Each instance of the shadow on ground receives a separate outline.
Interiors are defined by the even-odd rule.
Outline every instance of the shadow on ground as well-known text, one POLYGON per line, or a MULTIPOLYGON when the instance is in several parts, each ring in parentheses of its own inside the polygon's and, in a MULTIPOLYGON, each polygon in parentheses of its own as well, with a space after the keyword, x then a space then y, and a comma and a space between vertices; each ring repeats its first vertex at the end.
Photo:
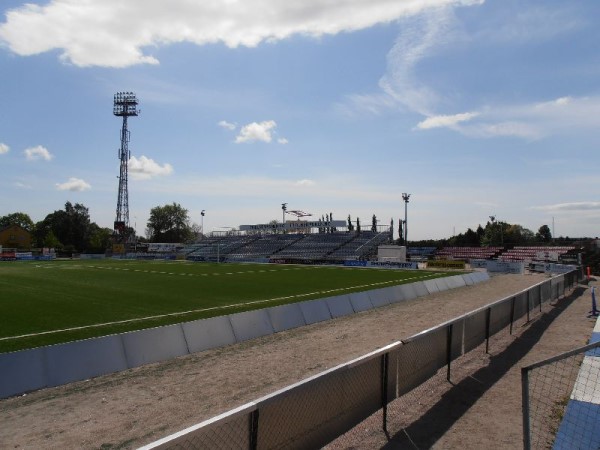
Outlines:
POLYGON ((530 351, 557 317, 585 292, 586 288, 582 286, 578 286, 568 295, 552 306, 551 310, 537 316, 518 337, 501 352, 490 357, 490 361, 488 365, 478 370, 450 388, 437 403, 415 422, 390 437, 387 444, 381 448, 388 450, 393 449, 422 449, 432 447, 452 426, 458 420, 497 382, 530 351))

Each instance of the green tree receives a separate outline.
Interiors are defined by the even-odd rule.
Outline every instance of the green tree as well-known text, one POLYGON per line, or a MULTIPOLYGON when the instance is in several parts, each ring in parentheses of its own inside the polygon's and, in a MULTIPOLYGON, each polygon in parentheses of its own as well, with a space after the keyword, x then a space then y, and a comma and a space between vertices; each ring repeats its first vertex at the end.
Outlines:
POLYGON ((178 243, 191 239, 193 234, 191 228, 187 209, 174 202, 170 205, 160 206, 151 209, 146 232, 147 236, 151 242, 178 243))
POLYGON ((34 224, 29 215, 25 213, 21 212, 14 212, 16 213, 9 214, 5 216, 0 216, 0 229, 8 226, 17 225, 31 233, 34 231, 34 224))
POLYGON ((72 249, 72 251, 85 251, 88 243, 90 220, 88 208, 81 204, 77 203, 74 205, 67 201, 64 210, 58 210, 46 216, 44 220, 36 224, 35 229, 35 236, 38 243, 44 243, 44 246, 49 246, 45 244, 51 230, 54 237, 63 245, 65 249, 72 249))
POLYGON ((42 241, 38 242, 39 245, 43 247, 58 249, 62 250, 63 246, 62 244, 55 235, 52 230, 50 230, 43 239, 42 241))
POLYGON ((86 251, 92 253, 103 253, 106 249, 110 247, 113 231, 109 228, 103 228, 99 227, 96 223, 91 223, 89 227, 88 233, 89 237, 87 245, 86 251))
POLYGON ((539 229, 535 236, 537 240, 544 243, 548 243, 552 241, 552 235, 550 229, 548 225, 542 225, 539 229))
POLYGON ((463 246, 476 247, 480 246, 480 238, 478 234, 469 227, 465 233, 461 233, 449 239, 448 245, 453 246, 463 246))
POLYGON ((514 224, 506 224, 506 225, 503 231, 504 235, 504 242, 508 244, 519 245, 526 245, 531 244, 534 239, 534 235, 532 231, 520 225, 514 224))
POLYGON ((376 232, 377 232, 377 219, 375 214, 373 214, 372 219, 372 224, 371 231, 376 232))

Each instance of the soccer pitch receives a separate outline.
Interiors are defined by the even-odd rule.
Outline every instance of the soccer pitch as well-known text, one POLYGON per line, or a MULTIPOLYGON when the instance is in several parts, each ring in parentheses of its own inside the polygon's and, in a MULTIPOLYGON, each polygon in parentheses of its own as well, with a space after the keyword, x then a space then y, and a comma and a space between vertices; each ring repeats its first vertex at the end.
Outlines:
POLYGON ((106 259, 38 262, 0 262, 0 352, 5 352, 165 325, 353 292, 362 291, 450 275, 442 272, 412 271, 323 266, 256 264, 215 264, 180 261, 127 261, 106 259))

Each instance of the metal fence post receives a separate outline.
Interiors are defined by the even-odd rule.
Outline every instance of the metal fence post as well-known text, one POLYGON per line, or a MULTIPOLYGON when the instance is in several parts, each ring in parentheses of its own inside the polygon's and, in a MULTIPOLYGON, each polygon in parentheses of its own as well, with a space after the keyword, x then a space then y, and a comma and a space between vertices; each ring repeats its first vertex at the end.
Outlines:
POLYGON ((529 369, 525 367, 521 369, 522 389, 522 404, 523 426, 523 442, 524 450, 530 450, 531 446, 530 426, 529 409, 529 369))
POLYGON ((451 370, 452 352, 452 346, 453 328, 453 324, 449 324, 447 327, 447 381, 450 381, 451 370))
POLYGON ((259 411, 260 410, 256 409, 251 412, 249 417, 250 423, 250 428, 249 433, 250 431, 249 448, 251 450, 257 450, 258 446, 258 431, 259 415, 259 411))
POLYGON ((382 387, 381 392, 382 396, 383 422, 383 430, 387 435, 387 415, 388 393, 388 377, 389 357, 389 353, 384 353, 381 358, 382 382, 382 387))
POLYGON ((542 306, 543 302, 542 293, 542 284, 539 284, 539 306, 540 314, 542 311, 542 306))
POLYGON ((488 307, 486 313, 486 348, 485 350, 486 354, 489 353, 489 343, 490 335, 491 315, 491 308, 488 307))
POLYGON ((527 323, 531 322, 530 321, 530 311, 531 307, 530 296, 530 289, 528 289, 527 292, 527 323))
POLYGON ((510 321, 510 325, 509 334, 513 335, 512 334, 513 330, 514 314, 515 310, 515 305, 516 297, 513 297, 511 300, 511 304, 510 321))

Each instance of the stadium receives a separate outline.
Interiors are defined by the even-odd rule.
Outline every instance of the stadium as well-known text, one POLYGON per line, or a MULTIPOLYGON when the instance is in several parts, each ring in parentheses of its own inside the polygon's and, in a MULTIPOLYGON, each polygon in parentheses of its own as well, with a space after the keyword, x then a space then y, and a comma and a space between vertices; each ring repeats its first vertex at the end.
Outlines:
MULTIPOLYGON (((138 242, 129 224, 126 139, 122 140, 117 212, 110 248, 103 252, 61 254, 52 248, 26 249, 29 235, 16 224, 3 229, 2 281, 0 352, 1 442, 8 447, 65 448, 335 448, 378 448, 479 447, 484 441, 501 439, 509 447, 543 448, 553 442, 568 446, 590 433, 590 423, 581 425, 578 399, 569 392, 595 392, 595 385, 581 386, 580 376, 593 374, 583 346, 572 356, 574 344, 585 345, 598 315, 595 302, 587 320, 580 320, 588 306, 584 294, 594 281, 584 267, 597 253, 590 241, 572 241, 550 245, 504 245, 504 223, 487 223, 491 238, 500 229, 500 241, 495 245, 427 245, 408 241, 406 212, 394 240, 394 224, 381 225, 373 214, 372 227, 362 230, 359 220, 334 220, 331 212, 314 221, 310 213, 283 208, 283 221, 244 225, 224 232, 200 233, 189 242, 138 242), (571 359, 571 372, 546 377, 550 392, 539 390, 535 381, 514 381, 521 365, 546 357, 552 366, 558 349, 571 359), (480 415, 494 417, 486 426, 472 424, 480 415), (522 399, 518 388, 523 382, 529 394, 522 399), (577 330, 574 335, 555 330, 577 330), (50 411, 63 410, 60 418, 50 411), (286 221, 286 213, 297 217, 286 221)), ((132 100, 133 93, 116 94, 115 103, 132 100)), ((127 116, 128 105, 114 114, 127 116)), ((539 363, 529 366, 535 378, 539 363)), ((125 118, 121 136, 127 135, 125 118)), ((402 194, 406 205, 411 194, 402 194)))
MULTIPOLYGON (((205 236, 188 245, 151 244, 124 255, 81 255, 77 258, 51 260, 17 252, 2 265, 3 274, 16 282, 2 288, 15 301, 3 304, 2 367, 2 417, 11 433, 1 435, 3 443, 42 447, 129 448, 317 448, 432 446, 434 442, 454 447, 457 434, 466 443, 461 421, 451 421, 444 410, 474 395, 461 415, 481 414, 479 402, 489 394, 492 406, 502 398, 514 406, 502 429, 504 439, 521 446, 520 401, 497 389, 499 379, 489 371, 508 374, 519 368, 510 351, 525 352, 531 361, 572 349, 574 343, 585 344, 594 320, 582 321, 579 316, 587 309, 585 273, 576 263, 582 249, 575 246, 534 247, 405 247, 391 241, 391 229, 358 231, 345 228, 345 221, 292 224, 289 230, 267 229, 267 225, 240 226, 238 231, 205 236), (489 392, 474 394, 468 384, 472 377, 488 379, 489 392), (60 421, 43 411, 58 406, 66 411, 60 421), (566 325, 580 332, 575 336, 553 331, 566 325), (432 414, 439 425, 432 434, 427 424, 432 414), (40 425, 25 427, 21 416, 40 425), (444 406, 444 398, 463 397, 444 406), (33 319, 27 311, 39 311, 33 319)), ((531 429, 535 444, 554 438, 550 430, 531 429)), ((470 427, 471 446, 477 447, 482 434, 494 434, 486 427, 476 434, 470 427)), ((569 391, 576 384, 576 374, 559 377, 569 391)), ((508 390, 517 393, 514 379, 508 390)))
POLYGON ((597 137, 600 124, 598 53, 600 2, 454 0, 253 2, 8 0, 0 10, 1 97, 5 106, 0 126, 0 419, 0 449, 411 449, 600 449, 600 312, 596 299, 600 262, 597 137))

